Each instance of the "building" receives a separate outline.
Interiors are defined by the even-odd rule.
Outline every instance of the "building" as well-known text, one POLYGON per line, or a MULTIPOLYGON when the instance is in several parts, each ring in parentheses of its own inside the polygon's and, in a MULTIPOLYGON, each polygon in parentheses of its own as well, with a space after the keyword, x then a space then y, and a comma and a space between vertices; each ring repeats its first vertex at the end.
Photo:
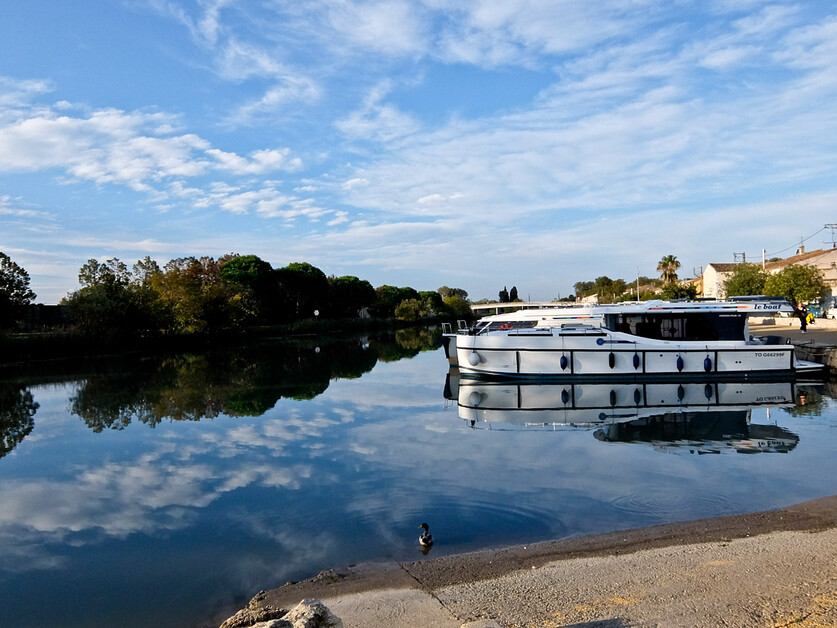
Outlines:
POLYGON ((804 252, 804 247, 800 252, 793 256, 785 259, 766 263, 765 269, 768 273, 773 274, 792 264, 810 265, 820 270, 825 283, 830 289, 832 294, 837 294, 837 249, 820 249, 809 252, 804 252))
MULTIPOLYGON (((777 273, 786 267, 793 264, 810 265, 820 270, 826 284, 833 294, 837 294, 837 249, 820 249, 806 253, 803 246, 794 256, 783 259, 764 263, 764 270, 770 274, 777 273)), ((723 299, 727 296, 724 290, 724 284, 734 271, 737 265, 736 263, 712 263, 707 266, 702 277, 703 288, 702 297, 723 299)))
POLYGON ((724 289, 724 284, 733 272, 737 264, 733 263, 712 263, 707 265, 702 276, 702 296, 706 298, 722 299, 726 297, 724 289))

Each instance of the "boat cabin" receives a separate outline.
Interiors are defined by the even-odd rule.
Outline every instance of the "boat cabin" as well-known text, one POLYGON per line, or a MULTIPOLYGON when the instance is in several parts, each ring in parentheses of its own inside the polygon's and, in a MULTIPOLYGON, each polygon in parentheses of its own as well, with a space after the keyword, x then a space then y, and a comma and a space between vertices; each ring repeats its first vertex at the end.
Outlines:
POLYGON ((705 341, 734 340, 746 339, 746 314, 737 312, 654 312, 632 313, 621 312, 604 314, 604 327, 611 331, 625 333, 645 338, 661 340, 705 341))

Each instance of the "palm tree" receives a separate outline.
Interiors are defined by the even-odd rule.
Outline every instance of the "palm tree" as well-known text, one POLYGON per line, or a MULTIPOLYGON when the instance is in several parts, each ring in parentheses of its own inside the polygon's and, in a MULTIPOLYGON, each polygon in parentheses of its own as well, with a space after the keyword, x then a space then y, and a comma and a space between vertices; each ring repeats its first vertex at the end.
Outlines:
POLYGON ((665 255, 658 264, 657 270, 661 272, 661 278, 665 284, 676 282, 678 278, 676 270, 682 265, 680 263, 674 255, 665 255))

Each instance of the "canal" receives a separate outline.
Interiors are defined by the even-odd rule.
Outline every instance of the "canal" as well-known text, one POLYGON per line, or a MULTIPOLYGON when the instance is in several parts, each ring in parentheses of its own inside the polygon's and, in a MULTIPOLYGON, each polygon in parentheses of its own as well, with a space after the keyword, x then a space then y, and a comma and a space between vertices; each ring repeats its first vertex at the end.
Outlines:
POLYGON ((211 352, 49 365, 20 370, 0 381, 0 626, 216 626, 261 589, 312 576, 323 569, 372 560, 417 560, 423 557, 417 542, 419 524, 427 520, 436 541, 430 556, 663 523, 776 508, 837 492, 837 409, 829 384, 798 382, 707 389, 703 383, 643 391, 643 398, 621 404, 608 389, 475 387, 451 377, 435 331, 409 330, 395 334, 264 343, 211 352))

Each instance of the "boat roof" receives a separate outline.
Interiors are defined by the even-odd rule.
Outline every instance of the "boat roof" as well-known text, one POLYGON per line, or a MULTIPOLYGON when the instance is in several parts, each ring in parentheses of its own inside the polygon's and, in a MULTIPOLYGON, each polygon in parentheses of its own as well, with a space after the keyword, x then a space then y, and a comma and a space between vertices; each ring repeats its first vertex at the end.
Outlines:
POLYGON ((747 301, 743 300, 727 301, 678 301, 674 302, 655 300, 638 303, 634 302, 613 306, 603 313, 645 314, 656 313, 740 313, 750 315, 767 315, 780 312, 793 312, 793 307, 785 300, 757 300, 747 301))
POLYGON ((600 319, 605 314, 686 313, 704 312, 729 313, 741 313, 749 315, 767 315, 780 312, 793 313, 793 306, 785 299, 771 299, 763 297, 736 297, 728 300, 669 301, 655 300, 596 305, 588 304, 579 304, 567 306, 557 306, 553 308, 523 309, 512 312, 482 317, 479 322, 492 322, 553 319, 600 319))

